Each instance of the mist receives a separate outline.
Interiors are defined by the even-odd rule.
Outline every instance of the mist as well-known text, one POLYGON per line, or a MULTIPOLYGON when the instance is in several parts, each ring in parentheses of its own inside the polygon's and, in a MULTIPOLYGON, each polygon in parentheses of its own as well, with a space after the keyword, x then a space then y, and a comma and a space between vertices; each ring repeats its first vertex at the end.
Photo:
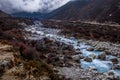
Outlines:
POLYGON ((44 13, 49 12, 58 8, 64 5, 71 0, 0 0, 0 10, 1 10, 8 13, 23 12, 31 12, 29 13, 35 12, 39 12, 44 13))

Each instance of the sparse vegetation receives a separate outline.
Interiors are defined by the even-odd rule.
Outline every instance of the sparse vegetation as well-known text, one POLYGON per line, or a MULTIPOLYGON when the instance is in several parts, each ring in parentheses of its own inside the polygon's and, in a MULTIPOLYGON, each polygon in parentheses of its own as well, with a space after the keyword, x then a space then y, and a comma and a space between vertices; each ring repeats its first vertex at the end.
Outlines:
MULTIPOLYGON (((23 36, 25 35, 22 34, 22 30, 24 26, 18 24, 18 23, 23 22, 27 24, 32 23, 30 20, 17 18, 5 17, 7 18, 0 17, 0 42, 4 43, 5 45, 9 43, 9 44, 13 46, 12 50, 7 51, 9 52, 13 52, 14 53, 13 55, 14 59, 13 63, 14 67, 13 65, 10 69, 17 67, 18 69, 13 70, 14 71, 9 74, 14 74, 14 76, 17 76, 21 78, 22 79, 27 78, 28 75, 30 80, 31 79, 33 78, 29 76, 31 75, 34 76, 35 79, 39 78, 43 76, 45 76, 49 78, 51 80, 59 80, 59 78, 57 74, 55 74, 51 66, 41 59, 44 57, 41 53, 41 51, 38 52, 35 47, 36 43, 37 42, 33 43, 35 42, 25 40, 23 36), (23 63, 23 68, 19 65, 22 65, 23 63)), ((4 73, 4 68, 3 70, 0 66, 0 75, 1 77, 4 73)), ((51 42, 50 40, 46 40, 46 44, 51 42)))
POLYGON ((118 43, 120 43, 120 36, 117 34, 120 34, 120 26, 116 26, 104 25, 96 24, 84 23, 79 21, 73 22, 75 21, 71 22, 73 21, 59 21, 61 22, 53 21, 42 21, 42 23, 46 26, 52 26, 52 28, 56 28, 56 25, 58 25, 58 28, 62 29, 61 34, 67 35, 69 36, 73 36, 77 38, 93 39, 93 40, 108 41, 118 43))
MULTIPOLYGON (((98 76, 99 76, 99 73, 96 74, 96 72, 91 70, 87 72, 87 68, 85 71, 82 67, 82 63, 80 66, 80 63, 81 59, 88 62, 92 62, 95 58, 96 59, 106 60, 106 51, 104 50, 108 48, 94 48, 89 51, 105 51, 105 53, 96 57, 96 55, 92 55, 84 58, 83 53, 85 52, 80 52, 82 47, 81 42, 85 42, 87 44, 84 46, 87 46, 89 42, 88 43, 86 39, 91 39, 95 40, 108 41, 119 43, 120 43, 120 32, 120 27, 116 26, 102 25, 86 23, 81 22, 77 21, 47 21, 43 21, 44 27, 58 28, 62 30, 60 34, 65 34, 62 36, 57 35, 57 39, 56 37, 56 33, 53 32, 53 37, 47 35, 46 34, 51 34, 52 30, 48 29, 43 30, 43 32, 46 30, 45 34, 41 35, 46 37, 39 40, 27 40, 23 38, 25 37, 24 33, 28 33, 23 30, 25 26, 18 24, 22 22, 29 24, 30 20, 18 18, 6 17, 6 19, 3 18, 5 17, 0 17, 0 43, 4 44, 1 49, 1 53, 0 57, 3 56, 3 59, 0 61, 4 61, 6 62, 1 62, 2 66, 0 64, 0 77, 4 76, 4 74, 6 74, 16 78, 16 79, 20 78, 22 80, 36 80, 40 79, 45 78, 45 80, 66 80, 66 76, 65 78, 61 73, 57 74, 59 72, 60 68, 64 68, 65 67, 70 69, 74 72, 80 73, 76 75, 79 77, 79 75, 81 76, 86 75, 82 78, 87 79, 86 76, 92 79, 92 77, 96 78, 97 80, 96 76, 93 76, 94 74, 98 76), (76 39, 82 39, 80 38, 84 38, 85 39, 81 41, 76 39), (50 33, 48 32, 47 31, 50 30, 50 33), (75 38, 75 43, 74 41, 75 38), (91 58, 93 57, 94 59, 91 58), (78 69, 76 68, 79 67, 78 69), (88 72, 93 72, 91 73, 88 72)), ((115 59, 111 59, 112 62, 116 64, 118 63, 118 59, 116 57, 115 59)), ((31 24, 30 28, 31 28, 30 30, 35 29, 31 27, 35 27, 37 25, 33 26, 31 24)), ((97 46, 97 42, 93 41, 95 42, 93 46, 97 46)), ((34 36, 31 30, 31 32, 31 34, 29 31, 30 36, 32 35, 34 36)), ((120 48, 116 48, 113 52, 118 50, 120 48)), ((112 54, 111 50, 107 54, 112 54)), ((70 78, 75 76, 70 74, 70 78)), ((35 35, 40 34, 36 31, 35 35)), ((118 52, 115 56, 119 56, 118 52)), ((65 71, 68 73, 69 75, 69 71, 65 71)), ((111 43, 108 44, 112 45, 111 43)), ((120 46, 115 45, 118 47, 120 46)))
POLYGON ((1 77, 5 71, 4 70, 1 66, 0 69, 0 79, 1 77))

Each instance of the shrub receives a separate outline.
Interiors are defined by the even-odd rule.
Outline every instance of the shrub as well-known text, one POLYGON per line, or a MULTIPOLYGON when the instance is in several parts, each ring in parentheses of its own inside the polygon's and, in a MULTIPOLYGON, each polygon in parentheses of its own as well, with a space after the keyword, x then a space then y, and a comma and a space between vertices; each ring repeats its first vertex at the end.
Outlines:
POLYGON ((11 32, 7 31, 9 32, 4 32, 3 37, 5 39, 9 40, 13 40, 14 36, 11 32))
POLYGON ((35 49, 31 48, 27 48, 22 52, 21 56, 25 58, 26 59, 31 60, 35 59, 39 59, 39 56, 35 49))
POLYGON ((47 64, 43 62, 37 61, 36 62, 36 66, 39 70, 40 71, 42 72, 40 73, 45 73, 45 71, 48 75, 46 76, 49 76, 51 80, 61 80, 58 75, 54 73, 52 68, 47 64))
POLYGON ((1 66, 0 68, 0 77, 3 75, 4 71, 4 70, 1 66))
POLYGON ((0 36, 4 35, 3 34, 3 31, 0 29, 0 36))

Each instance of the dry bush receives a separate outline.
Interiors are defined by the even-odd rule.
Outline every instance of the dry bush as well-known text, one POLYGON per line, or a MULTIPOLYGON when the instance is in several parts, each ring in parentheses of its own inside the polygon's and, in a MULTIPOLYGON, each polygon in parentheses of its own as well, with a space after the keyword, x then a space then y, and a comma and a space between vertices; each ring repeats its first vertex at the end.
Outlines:
POLYGON ((22 51, 21 56, 26 59, 31 60, 40 58, 39 57, 39 56, 35 49, 31 48, 26 48, 26 49, 22 51))
POLYGON ((3 34, 3 32, 0 28, 0 38, 3 34))
POLYGON ((0 68, 0 77, 3 75, 4 71, 4 70, 1 66, 0 68))

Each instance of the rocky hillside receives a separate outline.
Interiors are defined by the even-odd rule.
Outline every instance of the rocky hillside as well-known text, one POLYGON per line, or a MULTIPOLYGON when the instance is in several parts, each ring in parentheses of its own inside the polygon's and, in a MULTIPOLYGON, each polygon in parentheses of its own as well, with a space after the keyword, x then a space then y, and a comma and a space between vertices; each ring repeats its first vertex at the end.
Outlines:
MULTIPOLYGON (((44 61, 43 61, 42 57, 43 58, 46 56, 42 56, 42 53, 37 51, 32 45, 31 47, 31 42, 29 40, 25 40, 25 34, 24 27, 26 27, 21 24, 31 24, 32 22, 32 21, 28 19, 19 18, 15 18, 4 16, 6 17, 0 17, 0 80, 59 80, 59 79, 58 75, 54 72, 52 67, 44 61)), ((1 14, 0 16, 2 16, 1 14)))
POLYGON ((64 6, 56 10, 51 13, 49 13, 49 18, 56 19, 72 20, 96 20, 102 22, 109 21, 113 21, 119 23, 120 23, 120 10, 119 5, 120 1, 118 0, 75 0, 77 1, 72 1, 67 4, 64 6))
POLYGON ((35 19, 53 19, 68 20, 75 20, 92 21, 107 22, 115 22, 120 23, 120 0, 74 0, 76 1, 71 1, 69 2, 65 5, 49 13, 42 13, 38 12, 32 13, 20 12, 12 14, 12 16, 19 17, 23 17, 35 19))
POLYGON ((0 17, 9 17, 9 15, 0 10, 0 17))

